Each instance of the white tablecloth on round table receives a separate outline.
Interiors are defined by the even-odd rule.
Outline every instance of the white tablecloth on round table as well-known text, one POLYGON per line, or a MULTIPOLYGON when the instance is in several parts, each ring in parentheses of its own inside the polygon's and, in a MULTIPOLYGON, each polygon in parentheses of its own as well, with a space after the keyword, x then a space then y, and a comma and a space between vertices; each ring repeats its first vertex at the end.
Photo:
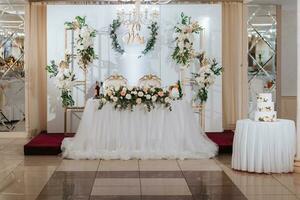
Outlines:
POLYGON ((266 173, 274 173, 293 172, 294 159, 296 146, 296 134, 294 121, 281 119, 275 122, 256 122, 249 119, 245 119, 237 122, 233 145, 232 166, 233 169, 251 172, 266 173))
POLYGON ((123 111, 115 110, 114 105, 109 103, 103 106, 102 110, 98 110, 99 102, 91 99, 87 101, 87 103, 78 130, 74 138, 67 138, 63 140, 62 147, 64 157, 75 159, 129 159, 133 158, 142 159, 159 159, 164 158, 177 159, 194 158, 192 159, 203 158, 209 158, 216 155, 218 148, 202 131, 196 119, 190 104, 184 100, 172 102, 172 112, 165 108, 156 108, 149 112, 145 111, 142 107, 136 107, 134 111, 127 110, 123 111))

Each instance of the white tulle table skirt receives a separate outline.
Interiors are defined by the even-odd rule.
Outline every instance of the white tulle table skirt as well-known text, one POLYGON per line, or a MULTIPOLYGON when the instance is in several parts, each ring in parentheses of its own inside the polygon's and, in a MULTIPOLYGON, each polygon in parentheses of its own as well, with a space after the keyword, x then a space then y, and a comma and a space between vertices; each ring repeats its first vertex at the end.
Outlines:
POLYGON ((291 172, 293 171, 296 142, 296 134, 294 121, 288 120, 279 120, 276 122, 257 122, 247 119, 245 120, 239 120, 237 123, 234 139, 232 161, 232 168, 234 169, 252 172, 265 173, 276 173, 291 172))
POLYGON ((78 130, 75 137, 64 139, 61 147, 63 152, 63 157, 73 159, 168 159, 190 159, 209 158, 215 156, 218 150, 217 145, 210 140, 201 130, 193 112, 191 105, 185 101, 175 101, 172 105, 172 112, 164 108, 157 108, 149 112, 140 107, 136 107, 134 111, 121 111, 115 110, 111 104, 107 104, 100 110, 98 110, 98 101, 90 99, 87 103, 78 130))

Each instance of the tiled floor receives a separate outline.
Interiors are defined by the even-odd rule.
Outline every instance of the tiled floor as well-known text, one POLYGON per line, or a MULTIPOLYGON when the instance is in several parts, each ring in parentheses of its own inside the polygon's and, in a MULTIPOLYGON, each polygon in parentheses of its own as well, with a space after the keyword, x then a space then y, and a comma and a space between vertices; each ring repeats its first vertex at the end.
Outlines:
POLYGON ((59 200, 69 199, 112 200, 203 200, 210 199, 217 200, 241 200, 245 199, 256 200, 289 200, 300 199, 300 174, 267 175, 239 172, 230 169, 231 155, 220 155, 214 159, 192 160, 131 160, 127 161, 113 160, 108 161, 104 160, 64 160, 58 156, 31 156, 24 157, 22 152, 23 144, 27 141, 23 139, 0 139, 0 200, 46 200, 48 199, 59 200))

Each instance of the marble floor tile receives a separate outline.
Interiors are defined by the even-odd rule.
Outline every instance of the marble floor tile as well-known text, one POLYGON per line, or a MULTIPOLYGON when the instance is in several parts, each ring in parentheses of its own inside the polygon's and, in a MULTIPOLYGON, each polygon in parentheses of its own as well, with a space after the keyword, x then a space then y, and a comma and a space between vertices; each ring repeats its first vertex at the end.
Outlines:
POLYGON ((242 185, 237 187, 241 190, 243 194, 247 196, 250 195, 292 195, 291 191, 289 191, 286 187, 282 186, 268 186, 262 185, 258 186, 242 185))
POLYGON ((98 171, 137 171, 139 170, 138 161, 139 160, 101 160, 98 171))
POLYGON ((90 179, 94 179, 96 176, 97 171, 55 171, 52 176, 51 179, 53 178, 58 179, 90 179))
POLYGON ((282 184, 287 185, 296 185, 294 186, 300 185, 300 174, 296 173, 290 173, 286 174, 277 174, 271 175, 282 184))
POLYGON ((215 195, 232 196, 244 196, 242 192, 235 186, 234 185, 230 186, 205 186, 201 185, 203 186, 189 186, 191 193, 195 196, 201 196, 206 195, 210 196, 215 195))
POLYGON ((97 171, 99 164, 100 161, 98 160, 62 160, 61 164, 60 164, 56 170, 59 171, 97 171))
POLYGON ((37 197, 37 195, 26 195, 10 194, 0 194, 0 200, 35 200, 37 197))
POLYGON ((26 156, 22 164, 24 166, 58 166, 62 162, 62 158, 57 156, 26 156))
POLYGON ((190 185, 196 186, 199 185, 204 185, 211 186, 216 185, 214 186, 223 185, 233 185, 233 183, 231 180, 224 172, 220 171, 183 171, 184 176, 189 186, 190 185))
POLYGON ((89 194, 88 196, 86 195, 67 195, 63 196, 59 195, 39 195, 36 200, 89 200, 89 194))
POLYGON ((141 188, 142 196, 153 195, 170 195, 174 196, 185 195, 191 195, 191 193, 187 185, 157 185, 159 186, 151 185, 144 185, 142 184, 141 188))
POLYGON ((47 184, 43 189, 40 194, 42 196, 51 195, 70 196, 74 196, 79 195, 86 196, 90 195, 91 192, 93 187, 93 180, 87 179, 77 179, 75 180, 69 179, 67 180, 58 180, 57 179, 57 184, 53 184, 56 182, 55 180, 51 180, 51 183, 47 184))
POLYGON ((91 195, 90 200, 140 200, 142 199, 140 195, 121 195, 123 196, 117 195, 109 195, 107 196, 104 195, 100 196, 92 196, 91 195))
POLYGON ((139 178, 140 176, 140 172, 138 171, 98 171, 97 174, 97 178, 139 178))
POLYGON ((190 195, 178 195, 180 196, 173 195, 169 196, 165 195, 161 196, 158 195, 154 196, 149 195, 147 196, 142 196, 142 200, 193 200, 193 197, 190 195))
POLYGON ((247 196, 248 200, 298 200, 298 198, 294 195, 249 195, 247 196))
POLYGON ((140 179, 142 187, 153 186, 187 186, 187 184, 184 178, 142 178, 140 179))
POLYGON ((34 167, 32 170, 21 168, 17 169, 19 170, 14 170, 4 179, 0 182, 0 193, 3 194, 9 194, 28 195, 39 194, 42 189, 46 184, 54 171, 54 169, 43 169, 45 170, 38 169, 36 172, 34 167))
POLYGON ((111 195, 127 195, 125 196, 132 195, 140 195, 141 193, 140 186, 103 186, 94 186, 92 190, 91 196, 101 196, 106 195, 104 196, 111 195))
POLYGON ((180 171, 140 171, 140 178, 184 178, 182 172, 180 171))
POLYGON ((140 159, 139 164, 140 171, 180 171, 180 169, 176 161, 177 160, 141 160, 140 159))
POLYGON ((137 178, 97 178, 96 180, 95 178, 94 186, 98 187, 99 186, 140 186, 140 180, 137 178))
POLYGON ((177 161, 182 171, 220 171, 222 170, 216 162, 212 159, 202 159, 198 160, 179 160, 177 161))

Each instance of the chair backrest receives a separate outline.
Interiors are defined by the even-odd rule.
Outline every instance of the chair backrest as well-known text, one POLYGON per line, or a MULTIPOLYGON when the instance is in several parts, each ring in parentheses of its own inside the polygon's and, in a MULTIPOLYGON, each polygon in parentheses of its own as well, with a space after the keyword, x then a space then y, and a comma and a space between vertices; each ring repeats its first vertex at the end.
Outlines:
POLYGON ((143 77, 139 79, 138 86, 141 87, 161 87, 161 80, 158 76, 151 74, 147 74, 149 75, 144 75, 143 77))
POLYGON ((126 86, 127 84, 127 79, 126 79, 121 75, 117 74, 113 74, 115 75, 112 75, 105 79, 104 84, 104 86, 105 88, 110 87, 115 87, 126 86))

